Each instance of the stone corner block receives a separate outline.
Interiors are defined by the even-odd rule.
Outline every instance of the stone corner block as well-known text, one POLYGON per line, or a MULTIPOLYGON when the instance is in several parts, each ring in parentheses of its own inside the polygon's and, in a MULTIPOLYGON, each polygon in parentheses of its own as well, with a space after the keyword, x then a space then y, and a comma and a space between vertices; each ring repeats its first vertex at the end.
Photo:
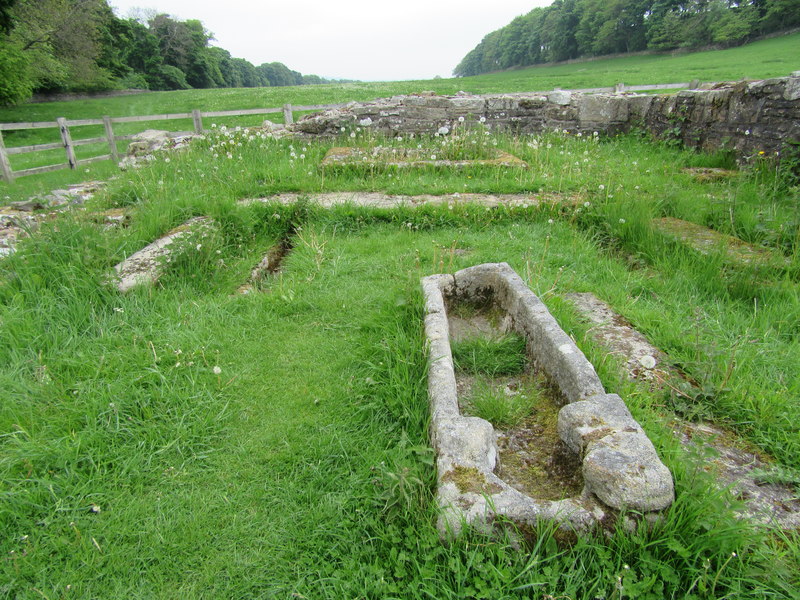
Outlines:
POLYGON ((583 473, 586 487, 608 506, 618 509, 624 508, 642 511, 656 511, 666 509, 674 500, 674 484, 670 471, 660 460, 653 445, 643 432, 617 432, 590 443, 583 464, 583 473))

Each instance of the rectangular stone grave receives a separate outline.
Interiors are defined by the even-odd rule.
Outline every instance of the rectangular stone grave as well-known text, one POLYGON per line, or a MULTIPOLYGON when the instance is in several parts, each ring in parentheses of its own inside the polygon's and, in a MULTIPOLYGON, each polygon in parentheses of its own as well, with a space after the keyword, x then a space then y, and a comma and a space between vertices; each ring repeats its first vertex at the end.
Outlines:
POLYGON ((432 417, 431 436, 437 455, 437 500, 441 510, 438 526, 443 535, 457 535, 465 525, 491 526, 500 515, 531 531, 541 519, 558 521, 560 529, 582 532, 598 526, 621 509, 630 509, 649 517, 670 506, 675 496, 671 473, 661 462, 651 442, 618 395, 606 393, 594 369, 567 334, 560 328, 545 306, 506 263, 477 265, 450 275, 433 275, 422 279, 425 302, 425 326, 429 355, 429 398, 432 417), (462 414, 452 353, 448 307, 456 302, 470 302, 477 305, 492 305, 504 315, 507 329, 525 337, 527 355, 533 370, 547 378, 563 403, 557 414, 557 431, 561 442, 575 455, 585 485, 578 495, 566 490, 561 498, 553 499, 551 489, 545 498, 531 496, 498 476, 498 434, 488 420, 462 414))
POLYGON ((379 148, 367 149, 352 147, 334 147, 328 151, 320 164, 321 168, 333 169, 342 167, 371 169, 380 168, 412 168, 433 167, 444 168, 487 167, 528 168, 527 163, 509 153, 495 149, 490 150, 490 156, 471 159, 467 158, 447 159, 436 155, 436 150, 426 150, 402 148, 379 148))
POLYGON ((651 221, 656 230, 686 245, 701 254, 709 255, 718 250, 724 251, 726 258, 732 262, 747 265, 782 267, 788 266, 790 262, 788 258, 777 252, 750 244, 730 235, 724 234, 697 224, 671 217, 664 217, 651 221))

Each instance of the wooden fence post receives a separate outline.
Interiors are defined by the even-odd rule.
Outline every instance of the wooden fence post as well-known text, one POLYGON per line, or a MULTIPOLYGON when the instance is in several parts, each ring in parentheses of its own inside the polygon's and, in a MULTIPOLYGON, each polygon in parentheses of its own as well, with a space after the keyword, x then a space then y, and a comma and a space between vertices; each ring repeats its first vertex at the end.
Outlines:
POLYGON ((283 109, 284 119, 285 125, 289 125, 293 123, 292 104, 284 104, 283 109))
POLYGON ((119 163, 119 155, 118 150, 115 139, 111 120, 109 116, 106 115, 102 117, 110 151, 112 159, 115 163, 119 163))
POLYGON ((194 129, 196 133, 201 134, 203 133, 203 129, 202 118, 201 112, 196 109, 192 111, 192 116, 194 125, 194 129))
POLYGON ((63 144, 65 148, 70 169, 77 169, 77 161, 68 126, 64 117, 56 119, 58 124, 63 144))
POLYGON ((6 152, 3 140, 2 131, 0 131, 0 171, 2 174, 3 180, 9 183, 14 183, 14 176, 6 152))

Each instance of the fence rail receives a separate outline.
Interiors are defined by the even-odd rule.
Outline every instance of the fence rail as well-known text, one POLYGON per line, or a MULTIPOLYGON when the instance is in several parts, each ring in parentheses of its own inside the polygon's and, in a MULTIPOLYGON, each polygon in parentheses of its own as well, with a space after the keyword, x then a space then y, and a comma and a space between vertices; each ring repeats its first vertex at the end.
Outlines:
MULTIPOLYGON (((114 117, 107 116, 97 119, 71 119, 59 118, 55 121, 37 122, 0 123, 0 178, 9 183, 13 183, 16 177, 43 173, 67 168, 75 169, 79 166, 99 161, 112 159, 118 163, 120 156, 115 142, 131 140, 135 135, 114 135, 113 124, 184 119, 192 119, 194 131, 201 134, 204 130, 202 119, 208 117, 226 117, 283 113, 284 121, 286 125, 293 124, 293 111, 316 111, 343 107, 347 104, 302 105, 296 106, 287 103, 283 107, 214 111, 206 111, 194 110, 190 112, 153 115, 114 117), (19 130, 56 128, 60 130, 61 142, 5 148, 2 132, 19 130), (8 156, 54 149, 64 148, 68 162, 13 171, 8 156), (89 125, 104 125, 106 136, 73 140, 69 128, 89 125), (101 143, 108 144, 110 154, 77 160, 74 147, 101 143)), ((580 89, 567 91, 583 93, 601 93, 631 91, 649 91, 679 89, 696 89, 699 85, 699 80, 688 83, 682 83, 627 86, 621 83, 613 87, 580 89)))

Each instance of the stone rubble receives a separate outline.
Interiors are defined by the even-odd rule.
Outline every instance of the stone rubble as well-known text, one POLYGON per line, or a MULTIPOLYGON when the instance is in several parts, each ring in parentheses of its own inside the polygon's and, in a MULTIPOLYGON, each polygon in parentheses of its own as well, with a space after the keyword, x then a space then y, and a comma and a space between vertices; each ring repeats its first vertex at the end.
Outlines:
POLYGON ((92 181, 84 183, 72 185, 65 189, 54 190, 46 194, 33 196, 25 201, 13 202, 6 206, 0 207, 0 258, 14 253, 18 240, 37 230, 43 222, 54 218, 64 210, 82 206, 99 190, 106 186, 105 182, 92 181))
POLYGON ((173 132, 161 130, 145 130, 132 138, 127 150, 127 154, 119 163, 120 169, 136 168, 153 160, 155 152, 167 150, 176 150, 187 147, 193 139, 203 139, 203 135, 190 132, 173 132))

